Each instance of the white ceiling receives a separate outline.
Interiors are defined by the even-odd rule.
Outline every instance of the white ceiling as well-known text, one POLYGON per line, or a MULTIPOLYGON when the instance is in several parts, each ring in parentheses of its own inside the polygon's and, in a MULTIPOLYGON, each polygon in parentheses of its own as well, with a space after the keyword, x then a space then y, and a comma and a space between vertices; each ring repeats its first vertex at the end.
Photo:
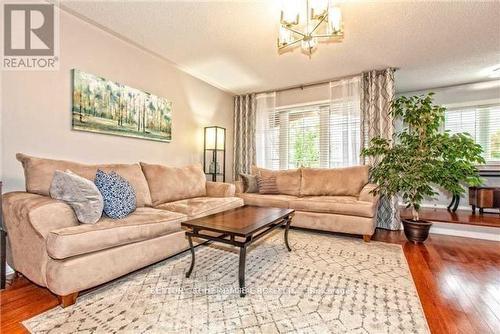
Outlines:
POLYGON ((103 27, 171 61, 187 72, 220 88, 233 93, 253 92, 330 79, 359 73, 366 70, 397 66, 397 90, 401 92, 487 80, 490 68, 500 65, 500 1, 488 2, 445 2, 441 1, 393 2, 346 1, 342 4, 345 34, 344 42, 337 44, 322 44, 310 59, 298 50, 281 55, 277 54, 276 45, 280 0, 256 1, 123 1, 63 1, 63 8, 103 27))

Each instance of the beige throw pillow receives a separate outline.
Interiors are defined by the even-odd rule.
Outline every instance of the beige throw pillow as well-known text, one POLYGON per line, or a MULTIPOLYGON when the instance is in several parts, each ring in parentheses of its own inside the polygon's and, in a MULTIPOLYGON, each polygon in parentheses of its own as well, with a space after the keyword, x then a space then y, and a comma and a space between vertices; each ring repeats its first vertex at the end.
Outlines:
POLYGON ((63 171, 56 170, 50 187, 50 196, 55 199, 64 201, 73 208, 78 220, 82 223, 87 224, 95 224, 101 218, 103 210, 103 197, 94 183, 87 179, 75 174, 69 170, 63 171))

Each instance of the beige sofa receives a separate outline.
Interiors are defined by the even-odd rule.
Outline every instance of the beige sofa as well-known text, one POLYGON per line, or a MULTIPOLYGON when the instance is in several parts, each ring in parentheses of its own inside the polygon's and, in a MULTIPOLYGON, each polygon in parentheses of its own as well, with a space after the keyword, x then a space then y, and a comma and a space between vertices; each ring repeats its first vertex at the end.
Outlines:
POLYGON ((26 182, 26 192, 13 192, 3 195, 3 209, 9 244, 9 265, 35 283, 45 287, 60 297, 61 305, 66 306, 74 303, 79 292, 109 281, 135 270, 167 258, 188 248, 181 222, 241 206, 244 200, 234 196, 235 191, 234 184, 207 182, 200 165, 178 168, 146 164, 124 164, 86 165, 73 162, 37 158, 19 154, 17 158, 23 164, 26 182), (91 180, 98 168, 106 171, 114 170, 128 180, 136 190, 137 210, 124 219, 113 220, 103 216, 97 224, 79 224, 72 208, 63 202, 48 197, 54 171, 68 169, 91 180))
POLYGON ((268 176, 272 175, 276 176, 276 183, 280 194, 264 194, 243 192, 243 185, 239 180, 236 185, 236 195, 243 199, 246 205, 279 207, 295 209, 295 214, 291 224, 292 226, 317 230, 363 235, 364 241, 369 241, 375 230, 378 204, 378 197, 370 192, 377 186, 368 182, 369 167, 365 166, 356 166, 347 168, 327 169, 302 168, 293 170, 275 171, 253 167, 251 173, 255 175, 268 176))

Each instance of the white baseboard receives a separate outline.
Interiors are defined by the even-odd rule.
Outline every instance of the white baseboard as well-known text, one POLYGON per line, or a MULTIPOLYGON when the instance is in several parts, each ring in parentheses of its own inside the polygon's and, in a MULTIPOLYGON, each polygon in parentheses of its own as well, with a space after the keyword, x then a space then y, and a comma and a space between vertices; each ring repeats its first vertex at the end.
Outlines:
POLYGON ((479 239, 496 241, 500 242, 500 228, 491 227, 483 226, 476 226, 460 224, 434 222, 430 230, 430 234, 438 234, 454 236, 472 238, 479 239))
MULTIPOLYGON (((433 204, 435 205, 428 204, 424 204, 420 207, 422 208, 431 209, 447 209, 448 205, 440 204, 433 204)), ((471 206, 461 205, 457 207, 457 210, 462 211, 468 211, 472 212, 472 210, 471 206)))

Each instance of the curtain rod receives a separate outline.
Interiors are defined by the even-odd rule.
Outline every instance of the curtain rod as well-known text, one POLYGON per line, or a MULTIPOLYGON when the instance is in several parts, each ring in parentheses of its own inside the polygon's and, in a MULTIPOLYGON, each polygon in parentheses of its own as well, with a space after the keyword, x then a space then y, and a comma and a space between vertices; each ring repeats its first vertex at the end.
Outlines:
POLYGON ((421 89, 406 91, 396 93, 401 95, 410 93, 421 92, 436 90, 441 89, 454 88, 462 86, 478 84, 486 83, 500 80, 497 78, 493 78, 491 79, 483 80, 467 82, 443 86, 438 86, 421 89))
MULTIPOLYGON (((327 84, 333 81, 336 81, 344 79, 350 79, 361 75, 363 73, 359 73, 359 74, 350 75, 341 77, 334 78, 327 80, 320 81, 299 85, 289 86, 276 89, 274 89, 263 91, 256 92, 253 94, 260 94, 276 92, 275 93, 286 91, 288 90, 303 89, 309 87, 317 86, 327 84)), ((400 68, 393 68, 394 72, 395 72, 400 68)))

